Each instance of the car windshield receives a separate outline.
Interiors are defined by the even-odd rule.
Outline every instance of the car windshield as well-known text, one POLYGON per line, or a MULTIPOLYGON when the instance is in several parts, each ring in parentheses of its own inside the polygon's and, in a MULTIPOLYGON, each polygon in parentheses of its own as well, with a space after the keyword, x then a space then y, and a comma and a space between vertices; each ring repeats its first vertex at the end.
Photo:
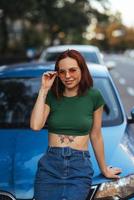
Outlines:
MULTIPOLYGON (((38 78, 15 78, 11 79, 1 79, 0 84, 0 127, 3 128, 29 128, 29 123, 31 111, 37 97, 40 83, 40 79, 38 78)), ((104 78, 94 78, 94 83, 95 87, 99 89, 104 98, 105 102, 106 103, 104 107, 103 118, 103 126, 110 126, 120 124, 122 121, 122 117, 120 107, 118 104, 118 102, 111 84, 108 79, 104 78)))
MULTIPOLYGON (((97 56, 96 52, 94 51, 87 51, 89 52, 85 51, 80 51, 83 56, 87 62, 98 64, 101 64, 98 57, 97 56)), ((47 60, 45 61, 54 62, 61 53, 62 52, 47 52, 45 56, 45 59, 44 56, 42 56, 42 60, 43 59, 47 60)))

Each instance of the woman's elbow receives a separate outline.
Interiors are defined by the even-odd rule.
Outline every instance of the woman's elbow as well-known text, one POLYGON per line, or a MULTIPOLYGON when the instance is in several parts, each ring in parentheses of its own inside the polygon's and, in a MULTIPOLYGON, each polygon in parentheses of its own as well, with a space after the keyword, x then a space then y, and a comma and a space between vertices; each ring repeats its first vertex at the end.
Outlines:
POLYGON ((90 137, 91 140, 94 141, 99 140, 99 138, 102 138, 102 134, 101 131, 97 131, 99 132, 91 132, 90 137))
POLYGON ((30 122, 30 128, 35 131, 37 131, 41 130, 42 127, 36 124, 37 123, 30 122))
POLYGON ((34 131, 39 131, 40 129, 38 127, 30 126, 30 128, 34 131))

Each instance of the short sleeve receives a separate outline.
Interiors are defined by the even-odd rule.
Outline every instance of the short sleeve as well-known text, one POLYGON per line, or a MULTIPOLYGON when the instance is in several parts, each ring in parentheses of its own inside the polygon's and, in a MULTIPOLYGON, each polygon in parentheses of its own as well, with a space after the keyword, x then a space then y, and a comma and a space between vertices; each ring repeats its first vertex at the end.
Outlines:
POLYGON ((98 109, 100 107, 106 104, 105 103, 105 102, 103 97, 99 90, 95 89, 94 94, 94 111, 98 109))
POLYGON ((46 98, 45 103, 45 104, 49 105, 50 108, 51 102, 51 92, 49 90, 46 98))

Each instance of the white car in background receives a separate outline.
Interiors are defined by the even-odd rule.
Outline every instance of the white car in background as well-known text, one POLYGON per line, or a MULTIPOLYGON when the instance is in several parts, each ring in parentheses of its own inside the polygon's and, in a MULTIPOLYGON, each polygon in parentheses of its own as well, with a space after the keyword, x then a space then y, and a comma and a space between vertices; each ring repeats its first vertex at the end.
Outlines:
POLYGON ((113 66, 106 64, 104 64, 103 58, 103 54, 102 54, 97 46, 89 45, 59 45, 55 46, 51 46, 43 50, 39 59, 39 62, 47 62, 51 63, 55 62, 55 61, 59 54, 68 49, 74 49, 80 52, 84 57, 87 63, 91 63, 101 65, 107 65, 105 66, 109 69, 112 69, 113 67, 113 66))
POLYGON ((44 61, 47 62, 55 62, 56 59, 59 54, 66 50, 70 49, 74 49, 80 52, 84 57, 87 62, 92 63, 99 64, 103 65, 104 64, 103 60, 102 55, 98 47, 90 45, 59 45, 57 46, 51 46, 43 50, 39 59, 39 61, 44 62, 44 61))

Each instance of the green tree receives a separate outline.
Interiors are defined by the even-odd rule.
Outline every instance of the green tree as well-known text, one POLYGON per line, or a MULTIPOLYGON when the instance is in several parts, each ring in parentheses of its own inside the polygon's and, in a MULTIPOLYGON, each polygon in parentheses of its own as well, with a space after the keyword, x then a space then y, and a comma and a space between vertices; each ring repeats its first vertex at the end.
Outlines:
POLYGON ((13 21, 17 19, 21 19, 24 18, 26 13, 28 13, 28 11, 34 9, 35 7, 35 1, 33 0, 16 0, 10 0, 6 1, 4 0, 0 0, 0 33, 1 39, 0 37, 1 42, 0 42, 2 46, 1 45, 1 49, 0 47, 1 52, 5 52, 7 48, 8 42, 8 35, 7 24, 7 20, 13 21))
MULTIPOLYGON (((33 12, 33 20, 34 22, 41 21, 44 23, 45 30, 49 33, 50 44, 52 45, 53 44, 55 39, 59 39, 61 44, 62 43, 69 43, 73 42, 75 43, 80 42, 78 43, 83 42, 83 38, 82 35, 88 25, 90 24, 92 17, 97 17, 100 21, 107 20, 109 16, 105 14, 103 14, 96 9, 92 7, 89 0, 49 0, 51 1, 45 0, 37 0, 37 5, 36 12, 33 12)), ((104 5, 104 1, 100 1, 103 2, 104 5)), ((99 0, 97 1, 100 2, 99 0)))
POLYGON ((0 12, 2 12, 0 24, 0 36, 1 52, 3 52, 7 49, 8 41, 8 37, 7 22, 8 20, 13 21, 19 19, 23 21, 26 20, 30 22, 31 26, 28 30, 25 26, 24 29, 24 33, 21 46, 25 46, 30 44, 35 45, 38 41, 41 43, 42 36, 38 36, 39 33, 34 29, 38 23, 42 23, 43 27, 44 37, 50 41, 48 45, 52 45, 58 39, 60 43, 83 43, 84 41, 83 36, 83 32, 85 32, 87 27, 90 23, 92 18, 96 18, 100 22, 107 21, 110 16, 106 14, 105 9, 107 12, 106 2, 107 4, 108 0, 96 0, 103 8, 104 12, 103 13, 97 9, 92 6, 92 0, 27 0, 10 0, 6 1, 4 0, 0 0, 0 12), (35 36, 30 38, 31 30, 35 36), (27 34, 29 30, 29 35, 27 34))

